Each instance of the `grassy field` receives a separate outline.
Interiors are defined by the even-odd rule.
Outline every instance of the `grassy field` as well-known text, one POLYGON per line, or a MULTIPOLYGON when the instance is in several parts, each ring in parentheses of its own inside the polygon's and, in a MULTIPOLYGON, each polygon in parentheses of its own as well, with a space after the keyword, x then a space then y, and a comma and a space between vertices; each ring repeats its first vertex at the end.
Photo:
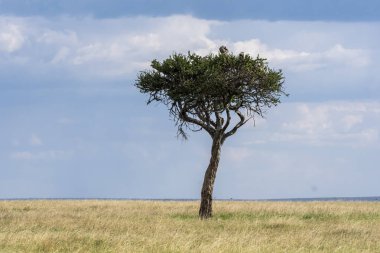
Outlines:
POLYGON ((94 200, 64 201, 0 201, 0 252, 147 252, 345 252, 380 252, 380 203, 350 202, 215 202, 214 209, 215 215, 211 220, 201 221, 197 219, 198 202, 114 201, 98 201, 94 200))

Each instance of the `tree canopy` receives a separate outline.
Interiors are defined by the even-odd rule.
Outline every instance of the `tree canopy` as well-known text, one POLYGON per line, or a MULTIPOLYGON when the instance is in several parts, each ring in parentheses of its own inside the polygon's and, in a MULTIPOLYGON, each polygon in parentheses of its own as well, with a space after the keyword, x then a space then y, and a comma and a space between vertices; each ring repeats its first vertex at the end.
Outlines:
POLYGON ((152 70, 141 71, 135 84, 141 92, 149 94, 148 104, 155 101, 163 103, 168 107, 170 114, 178 127, 178 134, 186 138, 186 130, 197 131, 204 129, 213 138, 216 133, 223 133, 223 141, 234 133, 250 119, 256 116, 262 117, 267 109, 278 104, 282 95, 286 95, 283 88, 284 79, 281 70, 275 70, 268 67, 266 59, 258 57, 254 58, 248 54, 242 53, 235 55, 228 52, 227 48, 222 46, 217 54, 212 54, 201 56, 194 53, 183 54, 175 53, 163 61, 153 60, 151 64, 152 70), (238 122, 231 127, 233 113, 238 118, 238 122))

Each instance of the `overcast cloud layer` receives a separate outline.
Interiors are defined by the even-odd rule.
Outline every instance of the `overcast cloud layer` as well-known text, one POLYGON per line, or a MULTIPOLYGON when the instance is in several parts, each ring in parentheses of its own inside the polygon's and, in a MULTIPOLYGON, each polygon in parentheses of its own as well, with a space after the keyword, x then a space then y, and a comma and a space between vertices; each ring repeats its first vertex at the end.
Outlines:
POLYGON ((138 71, 149 68, 149 63, 153 58, 162 59, 174 52, 186 53, 190 50, 201 54, 216 53, 220 45, 225 45, 234 53, 244 52, 268 58, 271 67, 283 70, 286 78, 286 88, 290 96, 278 107, 270 111, 265 119, 257 119, 225 144, 216 189, 216 198, 257 198, 359 196, 380 195, 378 162, 380 113, 380 79, 378 75, 380 64, 379 22, 351 22, 269 21, 243 20, 227 21, 197 18, 191 15, 176 15, 160 17, 142 16, 98 19, 91 16, 33 16, 27 17, 3 15, 0 19, 0 131, 0 167, 2 174, 0 181, 0 198, 35 197, 108 197, 153 198, 197 198, 209 155, 210 140, 203 133, 192 134, 188 143, 175 139, 175 130, 163 106, 146 107, 145 100, 132 86, 138 71))

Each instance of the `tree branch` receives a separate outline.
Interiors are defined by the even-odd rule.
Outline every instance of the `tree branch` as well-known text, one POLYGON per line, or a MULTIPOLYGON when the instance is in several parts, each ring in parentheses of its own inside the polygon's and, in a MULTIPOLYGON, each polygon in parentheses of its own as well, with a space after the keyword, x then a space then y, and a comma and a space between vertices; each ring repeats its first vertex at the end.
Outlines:
POLYGON ((179 116, 182 120, 187 122, 192 123, 201 127, 207 131, 210 135, 212 137, 214 136, 215 130, 210 125, 206 125, 205 123, 200 120, 190 117, 187 113, 185 109, 181 105, 180 108, 181 110, 179 116))
POLYGON ((239 116, 240 120, 229 132, 225 133, 222 139, 222 142, 224 142, 224 140, 234 134, 236 134, 234 133, 250 119, 245 119, 245 116, 238 110, 234 110, 237 115, 239 116))
POLYGON ((205 111, 195 108, 196 114, 203 122, 206 122, 209 127, 210 125, 214 127, 215 128, 216 128, 216 124, 210 117, 209 113, 206 111, 205 111))
POLYGON ((227 119, 225 125, 223 127, 223 132, 225 132, 228 127, 230 123, 231 117, 230 115, 230 111, 227 107, 226 109, 227 119))

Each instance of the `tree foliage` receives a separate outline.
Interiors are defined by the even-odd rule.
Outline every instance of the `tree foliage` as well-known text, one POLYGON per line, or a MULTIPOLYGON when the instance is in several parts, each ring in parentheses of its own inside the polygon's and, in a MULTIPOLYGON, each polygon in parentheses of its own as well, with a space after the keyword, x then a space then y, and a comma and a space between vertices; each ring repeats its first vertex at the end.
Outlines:
POLYGON ((281 96, 286 95, 283 88, 284 78, 281 71, 269 68, 266 59, 257 56, 256 58, 244 53, 237 55, 228 52, 227 48, 222 46, 217 54, 202 56, 190 52, 186 55, 175 53, 163 61, 153 60, 151 64, 152 69, 140 73, 135 84, 141 92, 149 94, 148 104, 152 102, 160 102, 166 105, 178 128, 178 134, 186 138, 186 130, 197 131, 205 129, 212 138, 222 135, 222 144, 225 139, 233 134, 250 119, 258 116, 262 117, 267 109, 280 103, 281 96), (238 120, 233 120, 234 115, 238 120))

